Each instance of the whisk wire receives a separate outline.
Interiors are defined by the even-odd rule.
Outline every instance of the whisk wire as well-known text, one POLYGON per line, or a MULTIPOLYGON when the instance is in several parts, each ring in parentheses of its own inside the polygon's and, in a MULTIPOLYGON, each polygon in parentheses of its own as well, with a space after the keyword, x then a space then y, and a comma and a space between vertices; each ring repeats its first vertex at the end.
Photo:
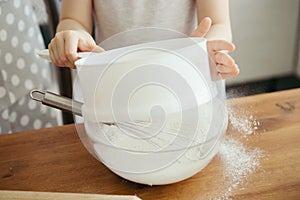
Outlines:
MULTIPOLYGON (((142 126, 142 122, 137 123, 127 122, 117 122, 116 124, 121 130, 128 129, 142 136, 140 139, 143 139, 152 144, 158 147, 163 147, 156 142, 152 139, 158 139, 164 142, 168 141, 162 137, 158 137, 156 136, 165 134, 170 135, 181 138, 188 142, 190 143, 188 144, 199 144, 202 142, 198 140, 197 139, 188 137, 181 134, 180 132, 183 132, 182 130, 179 130, 175 128, 171 128, 166 127, 161 130, 155 130, 154 128, 142 126), (156 132, 159 134, 154 134, 156 132)), ((186 146, 182 143, 182 139, 180 144, 178 140, 173 143, 173 144, 180 147, 184 147, 186 146)), ((191 131, 195 131, 193 128, 193 130, 185 128, 184 127, 184 133, 185 132, 191 131)), ((198 131, 203 131, 201 130, 195 129, 198 131)), ((187 126, 187 124, 184 125, 187 126)))

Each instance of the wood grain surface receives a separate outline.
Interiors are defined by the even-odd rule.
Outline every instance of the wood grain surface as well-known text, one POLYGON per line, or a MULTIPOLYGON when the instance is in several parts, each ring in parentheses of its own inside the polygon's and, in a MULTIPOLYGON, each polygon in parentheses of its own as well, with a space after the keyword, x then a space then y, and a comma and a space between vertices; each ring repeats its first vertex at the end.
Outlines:
POLYGON ((138 197, 129 195, 110 195, 92 194, 88 194, 68 193, 64 193, 44 192, 20 191, 4 190, 0 190, 0 200, 141 200, 138 197))
MULTIPOLYGON (((207 167, 193 177, 175 184, 160 186, 150 186, 133 183, 123 179, 111 172, 102 164, 91 156, 83 146, 78 136, 74 124, 59 127, 23 132, 0 136, 0 190, 39 191, 102 194, 136 195, 142 199, 206 199, 218 197, 218 191, 224 184, 223 170, 225 166, 218 154, 207 167)), ((228 100, 229 108, 234 111, 236 116, 242 118, 249 114, 260 123, 255 133, 247 136, 236 129, 230 123, 226 135, 239 141, 245 146, 251 148, 260 148, 266 156, 260 160, 261 164, 260 170, 249 176, 245 182, 232 192, 229 197, 233 199, 300 199, 300 89, 295 89, 280 92, 258 95, 228 100)))

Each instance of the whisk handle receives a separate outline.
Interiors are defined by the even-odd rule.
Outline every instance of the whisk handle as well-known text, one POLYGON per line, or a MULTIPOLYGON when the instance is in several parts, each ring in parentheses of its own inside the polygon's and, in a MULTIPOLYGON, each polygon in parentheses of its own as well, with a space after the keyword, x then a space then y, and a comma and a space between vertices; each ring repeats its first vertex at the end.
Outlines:
POLYGON ((45 105, 62 110, 70 112, 77 115, 82 116, 82 107, 83 103, 73 100, 73 99, 62 96, 48 91, 44 92, 37 90, 32 90, 30 93, 30 98, 34 100, 40 102, 44 105, 45 105))

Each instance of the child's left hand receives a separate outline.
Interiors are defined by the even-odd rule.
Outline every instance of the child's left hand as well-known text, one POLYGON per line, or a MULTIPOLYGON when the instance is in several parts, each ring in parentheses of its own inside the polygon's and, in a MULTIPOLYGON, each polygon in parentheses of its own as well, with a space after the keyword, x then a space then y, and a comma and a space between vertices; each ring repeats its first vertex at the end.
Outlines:
MULTIPOLYGON (((210 60, 210 64, 212 68, 211 70, 212 72, 212 76, 214 79, 218 79, 218 77, 225 79, 233 77, 239 74, 239 69, 233 58, 229 55, 226 53, 229 52, 234 51, 235 47, 234 44, 225 40, 208 40, 207 43, 207 47, 208 53, 210 60)), ((198 27, 191 35, 193 37, 203 37, 206 35, 210 28, 212 23, 211 19, 207 17, 203 19, 200 23, 198 27)))

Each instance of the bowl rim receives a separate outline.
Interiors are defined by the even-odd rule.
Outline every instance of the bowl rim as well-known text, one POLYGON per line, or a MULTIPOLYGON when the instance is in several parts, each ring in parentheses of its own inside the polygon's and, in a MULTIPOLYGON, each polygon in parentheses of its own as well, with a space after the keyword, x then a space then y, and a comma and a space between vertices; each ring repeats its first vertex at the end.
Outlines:
MULTIPOLYGON (((190 46, 195 45, 202 43, 206 43, 207 39, 206 38, 196 37, 185 37, 183 38, 179 38, 163 40, 153 42, 149 42, 133 45, 117 48, 98 53, 91 52, 89 56, 86 56, 77 60, 75 63, 76 67, 80 70, 81 67, 99 67, 99 65, 109 65, 111 61, 112 58, 113 60, 116 56, 118 57, 123 54, 127 51, 131 51, 151 49, 154 50, 154 49, 159 50, 178 51, 182 49, 186 48, 190 46), (162 44, 169 43, 173 43, 178 42, 187 42, 182 46, 178 45, 177 47, 168 49, 159 46, 162 44), (88 61, 92 59, 96 59, 95 60, 99 61, 99 63, 89 63, 88 61), (107 63, 104 58, 106 57, 110 57, 109 61, 107 63)), ((123 63, 132 62, 132 60, 128 60, 130 61, 126 61, 118 62, 123 63)), ((140 60, 142 58, 140 58, 136 60, 140 60)))

